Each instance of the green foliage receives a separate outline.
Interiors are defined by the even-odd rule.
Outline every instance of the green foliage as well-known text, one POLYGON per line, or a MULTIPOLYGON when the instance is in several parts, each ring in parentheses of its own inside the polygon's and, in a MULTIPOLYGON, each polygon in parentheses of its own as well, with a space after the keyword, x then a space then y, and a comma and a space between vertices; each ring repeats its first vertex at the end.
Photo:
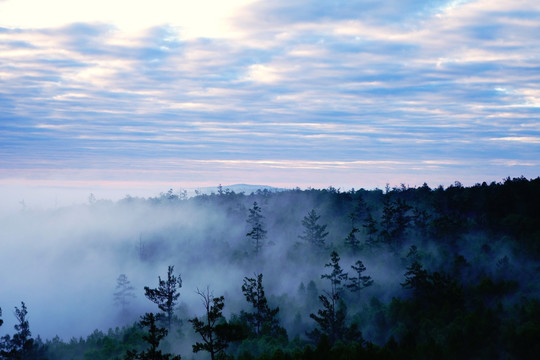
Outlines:
POLYGON ((63 342, 58 336, 45 343, 46 354, 45 358, 57 360, 86 359, 98 360, 123 359, 128 350, 141 351, 145 349, 143 338, 144 333, 138 324, 129 327, 110 329, 107 334, 97 330, 95 331, 85 339, 72 339, 67 343, 63 342))

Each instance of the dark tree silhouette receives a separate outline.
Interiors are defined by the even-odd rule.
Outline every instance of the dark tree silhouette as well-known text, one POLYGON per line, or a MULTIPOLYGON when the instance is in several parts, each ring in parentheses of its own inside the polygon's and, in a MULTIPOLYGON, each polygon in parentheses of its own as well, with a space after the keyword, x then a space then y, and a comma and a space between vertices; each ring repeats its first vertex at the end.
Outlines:
POLYGON ((383 202, 383 211, 381 221, 382 230, 381 230, 380 235, 383 242, 388 244, 394 250, 398 250, 405 238, 405 234, 411 220, 411 216, 407 214, 413 208, 401 199, 397 199, 395 202, 390 200, 390 194, 386 193, 383 202))
POLYGON ((320 249, 326 248, 325 238, 330 234, 326 231, 327 225, 320 225, 318 221, 320 217, 314 208, 302 219, 302 224, 304 227, 303 234, 298 237, 314 247, 320 249))
POLYGON ((253 202, 253 208, 249 209, 249 215, 247 221, 247 223, 251 226, 251 230, 245 236, 251 239, 255 254, 256 254, 257 256, 263 245, 264 240, 266 237, 267 231, 265 230, 263 221, 264 217, 262 214, 262 209, 258 206, 257 202, 253 202))
POLYGON ((351 229, 344 242, 352 251, 355 254, 359 251, 360 247, 360 241, 357 236, 357 234, 359 231, 355 224, 355 213, 350 213, 349 217, 351 221, 351 229))
POLYGON ((4 336, 2 339, 2 343, 0 347, 0 358, 5 359, 30 359, 28 360, 38 359, 42 356, 40 346, 36 343, 32 337, 27 316, 28 312, 25 303, 21 301, 21 308, 15 307, 15 316, 18 323, 14 325, 16 332, 11 339, 9 335, 4 336))
POLYGON ((279 322, 277 318, 277 313, 279 312, 279 308, 272 309, 269 307, 262 283, 263 275, 259 274, 256 279, 245 277, 242 287, 242 291, 247 301, 254 307, 254 313, 244 313, 253 330, 256 335, 283 335, 284 329, 279 326, 279 322))
POLYGON ((224 306, 224 296, 214 297, 207 287, 206 292, 202 292, 198 288, 196 293, 201 296, 203 305, 205 309, 205 316, 200 319, 196 317, 189 320, 192 323, 194 331, 201 336, 202 342, 196 342, 193 346, 193 352, 196 353, 202 350, 209 352, 212 360, 215 360, 217 355, 221 353, 227 348, 229 341, 226 336, 227 332, 226 330, 227 324, 222 314, 224 306))
POLYGON ((419 262, 415 260, 411 265, 407 267, 407 270, 404 275, 405 277, 405 282, 401 283, 401 287, 408 289, 414 289, 415 293, 422 292, 426 288, 428 281, 428 273, 419 262))
POLYGON ((178 355, 174 356, 171 354, 163 354, 161 350, 158 349, 161 340, 167 336, 168 331, 164 328, 159 328, 156 324, 156 316, 152 313, 146 313, 141 319, 139 323, 142 326, 148 328, 148 333, 143 336, 143 340, 147 342, 150 346, 148 350, 140 352, 133 350, 128 350, 126 355, 123 359, 127 360, 180 360, 182 356, 178 355))
POLYGON ((373 246, 376 245, 376 239, 377 239, 376 235, 378 232, 377 223, 370 212, 369 211, 367 215, 363 225, 362 226, 367 236, 367 238, 366 242, 369 246, 373 246))
POLYGON ((356 272, 357 276, 353 277, 349 277, 349 283, 345 286, 353 292, 357 292, 373 284, 373 280, 370 276, 362 275, 366 268, 362 262, 363 261, 358 260, 355 264, 350 266, 356 272))
POLYGON ((323 307, 322 309, 318 310, 317 315, 311 313, 310 317, 315 320, 319 328, 307 334, 317 342, 323 334, 327 336, 332 345, 336 340, 344 338, 346 329, 345 323, 346 313, 346 307, 342 300, 340 302, 341 295, 344 289, 343 284, 348 278, 348 274, 344 273, 339 263, 340 258, 337 252, 332 251, 330 263, 325 264, 325 267, 329 267, 333 270, 328 274, 321 275, 321 279, 328 279, 330 282, 330 291, 324 290, 324 295, 319 295, 319 299, 323 307))
POLYGON ((158 277, 159 281, 158 288, 152 289, 146 286, 144 287, 145 291, 145 296, 150 300, 155 303, 164 314, 167 326, 167 330, 170 332, 174 315, 174 309, 180 294, 177 290, 182 287, 182 280, 179 274, 179 277, 173 276, 174 266, 169 266, 168 271, 167 280, 165 281, 158 277))

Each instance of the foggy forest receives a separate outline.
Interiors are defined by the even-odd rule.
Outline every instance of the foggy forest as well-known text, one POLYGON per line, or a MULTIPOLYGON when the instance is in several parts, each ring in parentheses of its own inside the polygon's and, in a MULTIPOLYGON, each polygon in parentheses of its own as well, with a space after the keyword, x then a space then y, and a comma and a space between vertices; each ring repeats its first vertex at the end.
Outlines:
POLYGON ((126 196, 118 202, 89 196, 87 203, 48 209, 22 209, 0 216, 1 251, 0 350, 1 359, 245 359, 533 359, 540 353, 540 180, 520 177, 466 187, 458 182, 448 187, 389 185, 384 189, 294 189, 277 191, 266 188, 249 193, 237 192, 221 185, 213 192, 188 196, 186 191, 172 189, 150 198, 126 196))

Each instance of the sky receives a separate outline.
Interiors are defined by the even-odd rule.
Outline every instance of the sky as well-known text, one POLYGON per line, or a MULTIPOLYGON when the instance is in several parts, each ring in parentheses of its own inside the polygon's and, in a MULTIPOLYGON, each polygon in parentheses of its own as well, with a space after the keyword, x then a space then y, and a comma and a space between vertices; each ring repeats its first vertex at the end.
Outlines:
POLYGON ((86 198, 90 192, 103 199, 127 194, 149 196, 172 189, 245 183, 289 187, 384 188, 384 184, 418 186, 425 182, 434 187, 459 181, 466 185, 521 176, 536 178, 540 173, 540 2, 517 0, 423 0, 338 0, 332 1, 262 0, 196 1, 170 0, 137 1, 117 0, 0 0, 0 192, 4 204, 29 204, 40 194, 57 203, 61 197, 86 198))

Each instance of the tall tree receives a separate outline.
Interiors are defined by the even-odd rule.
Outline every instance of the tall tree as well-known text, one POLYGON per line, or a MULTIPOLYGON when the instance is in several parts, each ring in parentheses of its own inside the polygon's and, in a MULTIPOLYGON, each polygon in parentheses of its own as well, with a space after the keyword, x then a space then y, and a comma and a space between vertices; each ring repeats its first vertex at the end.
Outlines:
POLYGON ((177 277, 173 275, 174 266, 169 266, 168 269, 167 281, 163 280, 158 276, 159 282, 158 288, 152 289, 146 286, 144 288, 146 297, 159 306, 157 307, 162 311, 166 321, 168 331, 171 330, 174 314, 175 306, 180 295, 178 289, 182 287, 182 280, 180 275, 177 277))
POLYGON ((147 342, 150 346, 148 350, 140 352, 133 350, 128 350, 126 355, 123 359, 128 360, 180 360, 182 356, 178 355, 174 356, 171 354, 163 354, 161 350, 159 350, 159 345, 162 339, 166 337, 168 332, 165 328, 159 328, 156 324, 156 316, 152 313, 146 313, 141 319, 139 323, 142 326, 148 328, 148 333, 143 336, 143 340, 147 342))
POLYGON ((367 235, 367 239, 366 243, 370 246, 374 246, 376 243, 376 235, 378 231, 376 219, 375 221, 370 211, 368 214, 365 219, 363 226, 364 230, 367 235))
POLYGON ((355 215, 356 214, 352 213, 348 216, 351 221, 351 229, 348 235, 345 239, 345 245, 346 245, 351 248, 351 249, 353 253, 357 253, 359 251, 360 247, 360 241, 356 235, 359 231, 360 230, 356 227, 355 220, 355 215))
POLYGON ((8 334, 2 338, 2 343, 0 349, 0 358, 5 359, 27 359, 31 360, 36 359, 40 359, 41 356, 39 346, 35 342, 31 335, 29 324, 27 317, 28 312, 25 303, 21 301, 21 308, 15 307, 15 316, 18 322, 14 326, 16 332, 11 339, 8 334))
POLYGON ((404 201, 400 199, 396 201, 391 201, 389 194, 385 194, 383 205, 383 212, 381 221, 382 229, 380 234, 383 241, 389 245, 395 250, 398 250, 404 240, 407 229, 411 221, 411 217, 408 212, 413 208, 404 201))
POLYGON ((135 298, 134 289, 130 282, 125 274, 121 274, 117 279, 116 292, 113 294, 114 298, 115 304, 121 307, 122 313, 124 316, 126 313, 126 309, 130 302, 130 299, 135 298))
POLYGON ((357 292, 363 289, 372 285, 373 284, 373 280, 370 276, 362 275, 366 268, 362 261, 358 260, 355 264, 350 266, 356 272, 357 276, 349 277, 349 283, 345 286, 353 292, 357 292))
POLYGON ((404 275, 405 277, 405 282, 401 283, 401 286, 406 289, 412 289, 417 297, 422 297, 430 287, 429 274, 417 260, 414 260, 410 266, 408 266, 404 275))
POLYGON ((212 360, 215 360, 217 355, 223 352, 227 347, 229 342, 225 335, 226 333, 223 328, 227 325, 223 316, 222 313, 224 306, 224 296, 214 297, 207 287, 206 292, 202 292, 198 288, 196 293, 201 296, 204 308, 205 308, 205 316, 200 319, 196 317, 189 320, 192 324, 195 332, 201 336, 202 342, 196 342, 193 346, 193 352, 196 353, 202 350, 209 352, 212 360))
POLYGON ((264 217, 262 214, 262 209, 258 206, 257 202, 253 202, 253 206, 249 211, 249 215, 247 221, 247 223, 251 226, 251 230, 245 236, 251 239, 255 254, 258 255, 259 252, 263 245, 264 240, 266 237, 267 232, 264 227, 264 223, 263 221, 264 217))
POLYGON ((383 210, 380 224, 381 228, 380 237, 384 243, 390 244, 392 240, 393 222, 395 209, 394 205, 390 198, 389 187, 387 183, 386 192, 383 199, 383 210))
POLYGON ((344 289, 342 284, 348 279, 348 274, 344 273, 339 263, 340 258, 337 252, 333 251, 331 254, 331 261, 324 266, 333 269, 330 273, 321 275, 321 279, 328 279, 330 282, 330 291, 324 290, 325 294, 318 296, 323 308, 317 311, 317 315, 311 313, 310 317, 317 322, 319 328, 307 334, 315 340, 320 338, 321 334, 325 334, 333 345, 336 340, 344 338, 346 329, 345 323, 346 311, 346 307, 342 300, 340 302, 341 295, 344 289))
POLYGON ((326 247, 325 238, 330 234, 326 231, 327 225, 320 225, 318 222, 320 218, 315 209, 313 209, 302 219, 303 230, 303 234, 298 237, 314 247, 318 249, 325 249, 326 247))
POLYGON ((344 272, 339 263, 340 261, 340 257, 336 251, 332 251, 330 261, 329 263, 325 264, 325 267, 329 267, 332 271, 330 273, 321 275, 321 279, 329 279, 331 286, 331 291, 327 292, 332 298, 339 299, 341 294, 343 291, 343 284, 348 278, 348 273, 344 272))
POLYGON ((256 279, 245 277, 242 287, 242 291, 247 301, 252 304, 254 311, 253 313, 245 313, 245 315, 251 325, 253 330, 256 335, 278 335, 283 334, 284 329, 279 326, 279 322, 277 318, 277 313, 279 312, 279 308, 270 309, 262 284, 263 274, 258 274, 256 279))
POLYGON ((397 246, 401 246, 405 238, 406 233, 410 223, 412 219, 409 214, 412 207, 405 202, 404 200, 398 199, 395 204, 394 219, 394 227, 392 236, 397 246))

